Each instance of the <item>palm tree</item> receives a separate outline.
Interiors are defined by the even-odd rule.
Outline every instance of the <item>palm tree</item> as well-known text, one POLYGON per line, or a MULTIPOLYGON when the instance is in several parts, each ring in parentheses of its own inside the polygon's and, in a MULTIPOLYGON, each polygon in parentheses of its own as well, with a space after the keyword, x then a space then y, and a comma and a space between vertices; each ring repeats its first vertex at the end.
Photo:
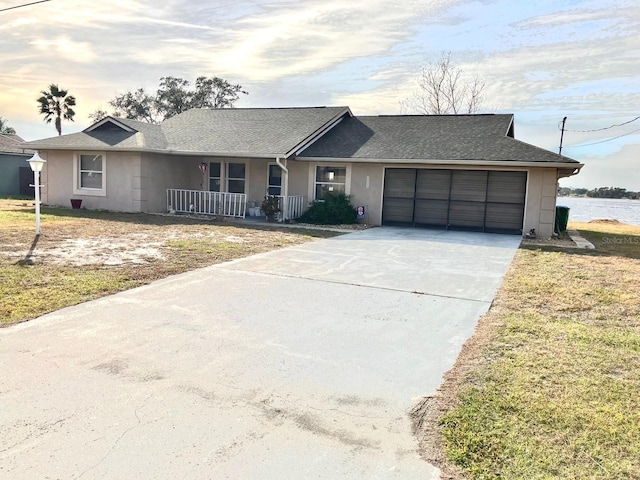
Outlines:
POLYGON ((62 130, 61 123, 62 119, 73 121, 75 113, 71 107, 76 105, 75 96, 67 95, 69 91, 60 89, 57 84, 51 84, 48 91, 41 91, 42 95, 38 100, 41 115, 45 115, 44 121, 50 124, 53 117, 55 120, 55 128, 60 136, 62 130))
POLYGON ((14 129, 7 124, 7 120, 0 116, 0 134, 16 134, 16 133, 15 129, 14 129))

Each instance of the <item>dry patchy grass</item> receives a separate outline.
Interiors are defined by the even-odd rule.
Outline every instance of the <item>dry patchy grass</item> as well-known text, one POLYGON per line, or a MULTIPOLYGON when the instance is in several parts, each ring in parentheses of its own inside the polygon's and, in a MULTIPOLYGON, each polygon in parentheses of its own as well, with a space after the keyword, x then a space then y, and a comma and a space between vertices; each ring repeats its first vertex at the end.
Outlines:
POLYGON ((18 323, 64 307, 141 285, 174 274, 274 249, 337 235, 337 233, 318 230, 292 229, 195 219, 184 216, 164 216, 47 208, 42 209, 42 234, 36 239, 34 235, 34 202, 0 199, 0 325, 18 323))
POLYGON ((443 467, 445 478, 494 479, 640 479, 640 299, 640 227, 602 223, 571 224, 596 246, 596 251, 549 248, 529 248, 519 250, 490 311, 482 318, 474 335, 465 346, 454 368, 448 373, 438 394, 417 406, 417 428, 426 458, 443 467))

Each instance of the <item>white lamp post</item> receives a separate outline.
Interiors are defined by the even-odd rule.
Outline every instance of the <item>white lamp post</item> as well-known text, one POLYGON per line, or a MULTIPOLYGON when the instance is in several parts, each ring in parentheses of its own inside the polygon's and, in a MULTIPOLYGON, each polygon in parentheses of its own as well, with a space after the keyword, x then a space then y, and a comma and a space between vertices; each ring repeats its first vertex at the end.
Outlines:
POLYGON ((36 235, 40 235, 40 173, 42 170, 43 166, 46 161, 40 157, 37 151, 28 161, 32 170, 34 173, 35 201, 36 227, 36 235))

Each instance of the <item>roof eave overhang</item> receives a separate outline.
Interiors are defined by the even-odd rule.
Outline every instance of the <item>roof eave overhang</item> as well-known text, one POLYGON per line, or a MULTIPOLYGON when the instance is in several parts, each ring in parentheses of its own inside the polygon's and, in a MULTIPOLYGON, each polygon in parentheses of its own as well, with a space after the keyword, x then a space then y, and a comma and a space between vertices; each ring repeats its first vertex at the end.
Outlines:
MULTIPOLYGON (((16 152, 4 151, 0 150, 0 155, 10 155, 27 156, 31 156, 33 155, 33 151, 30 153, 24 151, 22 152, 16 152)), ((30 150, 28 149, 22 149, 25 150, 30 150)), ((21 148, 23 147, 19 147, 17 148, 21 148)))
POLYGON ((560 178, 564 178, 569 177, 575 175, 579 173, 584 164, 579 164, 579 166, 575 168, 567 167, 558 169, 558 179, 560 178))
POLYGON ((141 147, 122 147, 100 146, 55 146, 39 145, 28 147, 31 149, 41 151, 53 150, 60 151, 93 151, 116 152, 129 152, 158 154, 182 156, 196 156, 219 157, 246 158, 260 158, 271 159, 286 156, 286 152, 268 153, 232 152, 191 151, 185 151, 169 149, 152 149, 141 147))
POLYGON ((509 160, 493 160, 471 159, 466 160, 426 159, 394 159, 372 158, 347 158, 325 157, 296 157, 296 160, 302 161, 322 163, 330 162, 351 163, 365 163, 398 164, 443 165, 469 166, 514 167, 519 167, 558 168, 575 171, 581 168, 585 164, 569 162, 544 162, 509 160))

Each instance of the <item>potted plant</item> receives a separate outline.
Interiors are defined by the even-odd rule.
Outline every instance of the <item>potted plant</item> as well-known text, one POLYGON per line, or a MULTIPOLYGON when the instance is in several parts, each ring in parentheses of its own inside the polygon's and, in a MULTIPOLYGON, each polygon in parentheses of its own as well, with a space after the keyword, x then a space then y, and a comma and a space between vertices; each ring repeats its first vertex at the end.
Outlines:
POLYGON ((272 222, 275 221, 277 214, 281 211, 280 204, 280 200, 278 196, 267 195, 261 205, 261 209, 265 215, 268 221, 272 222))

